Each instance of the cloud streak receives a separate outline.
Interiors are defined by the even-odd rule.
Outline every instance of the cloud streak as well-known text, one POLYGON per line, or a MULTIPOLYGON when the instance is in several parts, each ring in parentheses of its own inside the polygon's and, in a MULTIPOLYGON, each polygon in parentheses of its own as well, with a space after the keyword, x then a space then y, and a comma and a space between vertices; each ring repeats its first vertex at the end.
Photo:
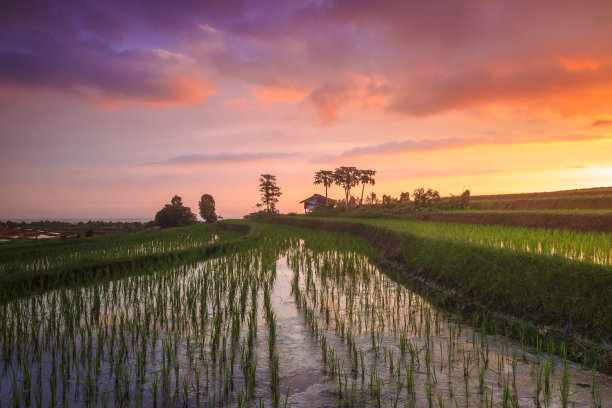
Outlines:
POLYGON ((230 163, 244 163, 264 160, 281 159, 293 158, 298 156, 297 153, 271 152, 259 152, 255 153, 229 153, 207 154, 189 154, 168 159, 167 161, 161 164, 171 165, 194 164, 207 164, 230 163))
POLYGON ((368 156, 389 155, 433 151, 437 151, 488 145, 507 145, 541 143, 583 142, 587 141, 608 140, 612 139, 612 136, 600 134, 590 135, 564 135, 555 137, 538 139, 530 138, 521 138, 503 139, 491 137, 474 137, 470 138, 462 137, 458 137, 439 139, 429 139, 398 141, 391 141, 375 145, 363 146, 350 149, 335 155, 324 155, 311 158, 311 162, 318 163, 323 163, 336 162, 343 159, 361 156, 368 156))
POLYGON ((605 127, 612 126, 612 120, 595 120, 591 125, 591 126, 596 127, 605 127))

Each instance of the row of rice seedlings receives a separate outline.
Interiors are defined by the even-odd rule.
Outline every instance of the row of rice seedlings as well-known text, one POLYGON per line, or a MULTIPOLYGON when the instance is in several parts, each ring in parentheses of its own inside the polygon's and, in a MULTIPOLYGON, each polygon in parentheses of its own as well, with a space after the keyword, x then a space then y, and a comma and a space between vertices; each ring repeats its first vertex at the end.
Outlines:
POLYGON ((236 380, 247 390, 246 399, 254 398, 257 359, 254 341, 257 329, 257 293, 269 278, 269 271, 276 258, 275 253, 265 256, 259 251, 248 250, 224 258, 207 261, 199 265, 176 265, 172 268, 118 280, 101 280, 86 287, 68 287, 8 302, 0 306, 0 357, 3 363, 1 384, 12 384, 11 403, 17 405, 33 400, 37 406, 61 404, 73 401, 106 405, 112 399, 117 405, 136 398, 137 405, 147 401, 153 405, 160 403, 188 405, 191 397, 205 397, 212 406, 232 399, 236 380), (243 364, 242 375, 236 375, 235 367, 243 364), (240 344, 244 345, 244 359, 239 359, 240 344), (248 315, 248 329, 240 328, 248 315))
POLYGON ((515 227, 491 225, 467 224, 401 220, 377 219, 375 220, 360 220, 360 222, 376 225, 385 226, 419 235, 430 237, 438 237, 471 242, 475 244, 504 248, 551 255, 558 255, 572 259, 604 265, 612 265, 612 233, 595 231, 589 232, 582 232, 573 230, 515 227))
MULTIPOLYGON (((364 267, 357 261, 348 267, 350 256, 336 252, 330 252, 316 257, 304 251, 297 250, 289 259, 294 271, 292 287, 298 303, 302 306, 310 327, 320 341, 324 361, 332 366, 330 373, 335 376, 339 372, 334 368, 343 364, 337 357, 339 352, 330 346, 329 334, 320 334, 319 327, 331 328, 346 345, 353 373, 361 373, 364 378, 369 370, 370 388, 375 397, 379 375, 378 364, 369 363, 360 349, 361 358, 353 358, 355 350, 360 346, 352 339, 369 330, 372 344, 371 355, 373 359, 378 357, 381 350, 390 373, 399 373, 403 364, 408 381, 397 381, 396 389, 404 388, 414 391, 414 370, 424 361, 426 372, 426 383, 431 393, 426 393, 426 401, 433 401, 436 385, 440 381, 432 357, 436 352, 434 336, 438 337, 437 341, 439 352, 435 359, 440 361, 440 372, 446 366, 448 374, 449 398, 456 402, 457 393, 452 391, 452 374, 455 370, 458 355, 462 355, 465 403, 467 404, 473 389, 483 403, 492 404, 494 395, 501 395, 500 403, 518 404, 518 393, 516 383, 517 365, 527 361, 527 349, 524 335, 521 342, 518 357, 516 351, 511 353, 507 333, 497 354, 491 355, 489 330, 493 331, 492 336, 498 338, 498 326, 488 324, 486 317, 475 313, 472 320, 472 342, 468 341, 462 334, 462 326, 455 324, 451 316, 449 320, 413 294, 381 278, 370 268, 362 268, 364 278, 360 279, 354 271, 364 267), (488 379, 490 361, 498 360, 497 381, 488 379), (397 346, 391 348, 380 339, 390 334, 398 341, 397 346), (478 373, 478 387, 472 388, 472 372, 478 373), (424 337, 422 343, 418 344, 409 336, 424 337), (397 361, 393 350, 398 350, 402 359, 397 361), (504 372, 507 365, 512 368, 504 372)), ((567 403, 570 382, 568 376, 560 379, 558 393, 562 405, 567 403)), ((546 383, 545 400, 547 405, 551 398, 550 371, 545 369, 546 383)), ((541 347, 533 361, 534 367, 540 364, 541 347)), ((537 390, 538 379, 537 371, 532 370, 537 390)), ((539 404, 539 393, 534 393, 534 401, 539 404)), ((443 399, 442 394, 438 393, 439 401, 443 399)))
POLYGON ((10 270, 18 270, 23 272, 32 271, 38 272, 63 267, 81 262, 87 262, 123 259, 130 259, 150 255, 156 255, 197 248, 217 242, 238 237, 240 233, 224 230, 212 225, 198 225, 190 228, 176 228, 152 232, 146 231, 137 233, 121 234, 93 238, 51 242, 26 242, 21 245, 14 245, 9 248, 0 249, 0 273, 6 272, 10 270))

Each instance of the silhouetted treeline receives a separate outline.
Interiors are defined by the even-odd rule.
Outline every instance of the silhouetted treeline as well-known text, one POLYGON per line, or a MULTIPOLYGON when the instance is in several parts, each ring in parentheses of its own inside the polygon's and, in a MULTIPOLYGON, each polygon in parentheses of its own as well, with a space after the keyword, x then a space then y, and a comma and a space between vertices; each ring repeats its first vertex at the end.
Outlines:
POLYGON ((92 221, 71 223, 71 222, 44 220, 31 222, 27 223, 23 221, 21 222, 14 222, 9 220, 5 222, 0 221, 0 225, 8 227, 18 227, 57 232, 69 231, 77 229, 96 230, 114 230, 124 232, 138 231, 148 227, 153 226, 151 220, 149 223, 133 222, 103 221, 92 221))
MULTIPOLYGON (((392 210, 392 212, 404 213, 437 210, 464 210, 469 208, 470 202, 470 190, 464 190, 461 195, 446 197, 441 197, 438 191, 430 188, 418 188, 413 191, 412 195, 408 192, 402 192, 397 198, 390 195, 384 194, 380 198, 373 192, 366 196, 363 204, 359 205, 360 198, 355 196, 350 197, 348 203, 348 211, 354 212, 364 211, 375 212, 379 210, 392 210)), ((331 215, 347 211, 347 205, 340 201, 336 201, 328 206, 315 208, 314 215, 331 215)))

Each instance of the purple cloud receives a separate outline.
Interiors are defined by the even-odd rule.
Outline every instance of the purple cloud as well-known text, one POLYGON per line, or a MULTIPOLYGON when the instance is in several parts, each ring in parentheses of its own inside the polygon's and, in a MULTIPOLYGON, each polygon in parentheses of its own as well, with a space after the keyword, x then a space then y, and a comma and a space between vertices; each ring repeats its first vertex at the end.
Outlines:
POLYGON ((545 106, 568 113, 607 113, 612 105, 575 101, 584 87, 606 93, 612 83, 612 67, 606 63, 612 26, 596 22, 612 20, 612 3, 593 1, 594 8, 579 2, 566 2, 560 12, 557 1, 546 0, 525 5, 514 1, 485 2, 478 0, 429 2, 390 0, 381 2, 346 0, 282 2, 273 0, 216 2, 189 0, 179 2, 145 1, 60 1, 26 0, 4 4, 0 13, 0 87, 49 88, 94 100, 145 103, 194 104, 204 102, 214 86, 209 78, 238 81, 250 86, 277 86, 304 90, 308 96, 304 99, 326 124, 339 119, 343 108, 384 90, 386 108, 409 115, 421 116, 495 103, 519 104, 544 97, 545 106), (377 87, 355 87, 350 78, 357 76, 370 79, 377 87), (559 59, 591 57, 592 63, 562 65, 559 59), (197 83, 201 84, 198 93, 188 92, 197 83), (156 50, 168 51, 164 58, 156 50), (167 58, 172 54, 185 58, 167 58))
POLYGON ((296 157, 297 153, 267 152, 258 152, 256 153, 229 153, 207 154, 192 154, 175 157, 168 160, 165 164, 200 164, 213 163, 236 162, 248 162, 261 160, 278 159, 282 159, 296 157))

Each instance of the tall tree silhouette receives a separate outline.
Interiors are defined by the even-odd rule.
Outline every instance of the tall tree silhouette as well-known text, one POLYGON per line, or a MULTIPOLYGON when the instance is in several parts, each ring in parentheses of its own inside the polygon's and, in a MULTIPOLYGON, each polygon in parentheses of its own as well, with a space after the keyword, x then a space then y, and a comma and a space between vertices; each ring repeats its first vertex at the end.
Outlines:
POLYGON ((203 194, 200 201, 198 202, 199 210, 201 217, 208 223, 212 223, 217 221, 218 217, 215 211, 215 202, 213 197, 209 194, 203 194))
POLYGON ((342 166, 334 170, 333 179, 335 184, 340 186, 344 189, 345 195, 346 204, 347 208, 349 207, 350 189, 357 186, 360 180, 360 171, 355 167, 350 167, 342 166))
POLYGON ((362 186, 362 191, 361 195, 360 204, 361 206, 363 204, 363 200, 365 185, 367 184, 374 185, 375 181, 373 177, 376 173, 376 171, 372 170, 359 170, 359 181, 361 182, 362 186))
POLYGON ((277 212, 276 208, 276 204, 278 201, 278 197, 282 194, 279 187, 276 185, 277 181, 275 175, 265 174, 261 174, 259 179, 260 185, 259 191, 262 195, 261 202, 265 205, 268 212, 277 212))
POLYGON ((328 205, 328 188, 333 184, 334 180, 333 175, 334 177, 334 172, 330 170, 320 170, 315 173, 314 180, 314 185, 323 184, 325 188, 326 205, 328 205))

